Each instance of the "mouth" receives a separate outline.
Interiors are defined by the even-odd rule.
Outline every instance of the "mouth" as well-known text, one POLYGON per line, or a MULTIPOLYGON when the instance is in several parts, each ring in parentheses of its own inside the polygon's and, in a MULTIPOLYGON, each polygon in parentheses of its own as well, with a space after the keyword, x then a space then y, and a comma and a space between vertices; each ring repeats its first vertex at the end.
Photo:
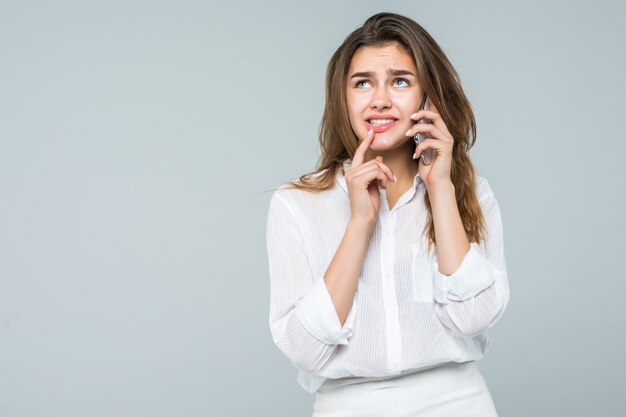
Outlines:
POLYGON ((376 133, 384 132, 392 128, 395 123, 397 123, 398 119, 392 118, 373 118, 366 120, 366 126, 368 130, 371 129, 376 133))

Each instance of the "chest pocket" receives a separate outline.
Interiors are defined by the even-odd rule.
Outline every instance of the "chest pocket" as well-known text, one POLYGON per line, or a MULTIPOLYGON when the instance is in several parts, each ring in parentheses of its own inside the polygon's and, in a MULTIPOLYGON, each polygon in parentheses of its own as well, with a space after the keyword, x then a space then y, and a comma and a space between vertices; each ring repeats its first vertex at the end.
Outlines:
POLYGON ((422 250, 420 243, 414 243, 411 248, 411 274, 413 290, 413 301, 420 302, 433 302, 434 298, 433 291, 433 274, 430 263, 428 254, 425 249, 422 250))

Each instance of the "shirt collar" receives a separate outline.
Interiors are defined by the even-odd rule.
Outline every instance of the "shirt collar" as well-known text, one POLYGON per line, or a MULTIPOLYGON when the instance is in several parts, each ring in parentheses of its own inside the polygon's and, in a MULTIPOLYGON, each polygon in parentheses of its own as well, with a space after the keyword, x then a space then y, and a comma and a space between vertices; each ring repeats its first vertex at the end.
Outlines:
MULTIPOLYGON (((347 195, 348 192, 344 174, 341 171, 341 169, 338 169, 336 175, 336 180, 347 195)), ((415 176, 413 182, 413 190, 416 191, 419 185, 423 181, 419 175, 419 171, 415 176)), ((349 158, 344 160, 343 164, 344 172, 350 168, 352 160, 349 158)))

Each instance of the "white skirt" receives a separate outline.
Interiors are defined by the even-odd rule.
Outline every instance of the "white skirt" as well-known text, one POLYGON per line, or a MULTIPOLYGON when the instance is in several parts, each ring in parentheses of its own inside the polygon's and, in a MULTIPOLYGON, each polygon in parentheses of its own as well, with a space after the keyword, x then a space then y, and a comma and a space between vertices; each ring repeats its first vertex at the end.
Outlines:
POLYGON ((497 417, 495 406, 487 386, 475 362, 471 361, 463 363, 448 362, 421 369, 416 371, 388 377, 372 378, 352 377, 326 380, 318 390, 315 396, 313 417, 471 417, 497 417))

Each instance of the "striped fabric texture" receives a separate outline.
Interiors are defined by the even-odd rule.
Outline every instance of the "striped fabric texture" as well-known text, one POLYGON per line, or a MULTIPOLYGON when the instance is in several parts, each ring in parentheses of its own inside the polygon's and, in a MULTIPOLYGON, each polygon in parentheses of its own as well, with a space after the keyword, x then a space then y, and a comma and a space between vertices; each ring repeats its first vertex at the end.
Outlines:
MULTIPOLYGON (((344 174, 338 169, 334 188, 318 193, 287 189, 284 183, 270 198, 266 229, 266 236, 270 281, 270 301, 269 324, 274 343, 298 370, 297 381, 308 392, 314 393, 327 378, 391 376, 443 362, 463 362, 482 359, 491 343, 486 330, 494 325, 503 314, 509 299, 509 288, 503 241, 503 228, 500 210, 493 192, 485 178, 477 176, 477 193, 487 226, 487 240, 478 244, 472 241, 469 251, 456 271, 449 276, 439 273, 435 246, 428 252, 424 230, 428 217, 424 201, 426 188, 418 173, 414 178, 413 186, 390 208, 383 188, 378 218, 370 238, 353 303, 346 322, 341 325, 323 277, 343 237, 351 215, 348 193, 344 174)), ((344 170, 349 170, 351 159, 344 161, 344 170)))

